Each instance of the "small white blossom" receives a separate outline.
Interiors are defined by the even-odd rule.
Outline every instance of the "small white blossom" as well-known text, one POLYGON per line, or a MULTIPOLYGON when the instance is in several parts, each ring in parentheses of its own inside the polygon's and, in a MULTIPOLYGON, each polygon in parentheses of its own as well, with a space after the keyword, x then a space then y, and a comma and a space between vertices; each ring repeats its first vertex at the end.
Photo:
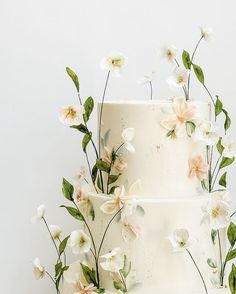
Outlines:
POLYGON ((161 50, 161 53, 162 57, 166 59, 170 62, 174 62, 174 61, 176 57, 177 51, 176 47, 172 46, 165 46, 167 47, 163 47, 161 50))
POLYGON ((51 234, 54 240, 55 238, 55 240, 59 239, 61 234, 62 230, 59 226, 55 225, 50 225, 49 228, 51 234))
POLYGON ((223 156, 225 157, 232 158, 236 155, 236 145, 234 140, 229 136, 226 136, 222 138, 221 143, 224 148, 223 152, 223 156))
POLYGON ((77 107, 73 106, 69 106, 67 107, 63 107, 60 109, 60 113, 59 118, 62 123, 70 126, 71 125, 76 125, 80 124, 83 120, 83 114, 85 113, 84 108, 83 106, 77 107))
POLYGON ((71 233, 69 238, 68 241, 68 246, 71 247, 73 253, 76 254, 81 254, 89 252, 89 251, 91 247, 91 241, 90 237, 87 236, 83 230, 76 230, 71 233))
POLYGON ((39 221, 44 217, 45 213, 46 210, 45 205, 41 205, 37 208, 37 212, 36 215, 32 218, 32 222, 34 223, 38 221, 39 221))
POLYGON ((33 270, 35 277, 37 280, 42 279, 45 275, 45 270, 43 266, 41 264, 39 258, 35 258, 33 262, 33 270))
POLYGON ((211 146, 215 145, 219 138, 219 136, 217 133, 217 127, 210 121, 204 120, 196 127, 194 137, 196 140, 203 141, 206 145, 211 146))
POLYGON ((101 68, 104 70, 110 71, 112 75, 112 76, 119 77, 121 73, 122 68, 126 65, 126 61, 127 59, 123 54, 119 53, 115 53, 103 58, 100 64, 101 68))
POLYGON ((131 142, 134 138, 135 134, 135 132, 134 128, 127 128, 123 130, 122 134, 122 138, 124 143, 124 147, 130 152, 135 152, 135 149, 131 142))
POLYGON ((75 175, 74 178, 73 186, 76 188, 76 187, 81 186, 81 185, 85 179, 86 175, 86 168, 83 166, 81 166, 81 168, 78 174, 75 175))
POLYGON ((167 79, 167 83, 171 86, 175 87, 180 88, 186 85, 188 80, 189 74, 189 70, 179 68, 178 66, 174 71, 172 75, 167 79))
POLYGON ((137 83, 142 84, 147 84, 153 82, 157 77, 156 72, 152 71, 154 72, 150 72, 152 73, 148 75, 145 75, 137 81, 139 82, 137 83))
POLYGON ((216 195, 210 199, 204 207, 202 207, 203 214, 202 223, 206 222, 210 224, 211 228, 216 230, 227 227, 229 223, 230 219, 230 204, 225 201, 223 201, 219 199, 217 199, 216 195))
POLYGON ((122 269, 124 261, 124 258, 121 252, 121 249, 119 248, 115 248, 110 252, 106 254, 101 256, 101 258, 105 259, 105 261, 100 263, 101 266, 104 270, 112 272, 119 272, 120 269, 122 269))
POLYGON ((176 229, 173 233, 169 238, 170 241, 172 245, 174 253, 175 252, 182 252, 186 249, 191 246, 194 240, 190 238, 188 230, 184 229, 176 229))
POLYGON ((205 41, 209 41, 213 40, 213 32, 212 28, 206 28, 202 27, 200 28, 201 34, 201 35, 205 41))

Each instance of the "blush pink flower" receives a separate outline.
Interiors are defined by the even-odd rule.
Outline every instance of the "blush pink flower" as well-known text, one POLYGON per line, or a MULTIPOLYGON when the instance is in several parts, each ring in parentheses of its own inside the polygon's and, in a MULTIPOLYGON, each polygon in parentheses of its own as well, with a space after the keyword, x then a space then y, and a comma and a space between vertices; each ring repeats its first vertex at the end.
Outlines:
POLYGON ((105 153, 104 154, 103 160, 110 165, 112 164, 112 152, 106 145, 104 148, 105 153))
POLYGON ((190 178, 194 178, 196 177, 199 181, 203 180, 206 176, 208 171, 209 166, 205 163, 202 157, 203 156, 198 155, 190 159, 189 160, 189 176, 190 178))
POLYGON ((189 122, 193 121, 195 117, 196 110, 195 106, 190 103, 186 102, 185 98, 175 98, 173 99, 172 108, 172 113, 166 118, 161 122, 161 125, 169 131, 174 131, 177 137, 182 136, 185 132, 186 134, 186 123, 189 122))
POLYGON ((76 292, 73 294, 96 294, 97 292, 96 293, 97 288, 93 286, 95 285, 93 284, 89 284, 88 286, 84 286, 81 281, 78 281, 75 286, 76 292))
POLYGON ((115 161, 114 166, 114 168, 119 172, 123 172, 127 167, 128 165, 127 164, 123 159, 119 158, 115 161))

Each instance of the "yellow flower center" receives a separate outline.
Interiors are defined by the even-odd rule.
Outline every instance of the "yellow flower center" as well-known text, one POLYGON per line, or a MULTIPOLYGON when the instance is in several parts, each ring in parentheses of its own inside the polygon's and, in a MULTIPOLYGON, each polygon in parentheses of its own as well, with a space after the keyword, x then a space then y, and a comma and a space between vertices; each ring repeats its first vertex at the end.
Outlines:
POLYGON ((187 244, 183 241, 181 241, 180 243, 179 241, 179 246, 182 247, 183 247, 187 244))
POLYGON ((111 61, 112 65, 115 67, 121 67, 122 65, 122 59, 120 58, 113 58, 111 61))
POLYGON ((183 124, 187 121, 186 120, 184 117, 178 116, 178 121, 182 124, 183 124))
POLYGON ((66 113, 66 117, 72 118, 72 119, 76 117, 77 113, 76 110, 71 107, 69 107, 68 109, 67 107, 66 113))
POLYGON ((179 75, 177 79, 177 83, 179 83, 180 84, 184 82, 184 77, 181 75, 179 75))
POLYGON ((217 218, 220 214, 220 209, 221 208, 217 207, 213 209, 212 208, 212 213, 211 213, 213 218, 217 218))
POLYGON ((81 248, 85 243, 86 241, 84 238, 84 237, 81 237, 79 241, 79 244, 81 248))

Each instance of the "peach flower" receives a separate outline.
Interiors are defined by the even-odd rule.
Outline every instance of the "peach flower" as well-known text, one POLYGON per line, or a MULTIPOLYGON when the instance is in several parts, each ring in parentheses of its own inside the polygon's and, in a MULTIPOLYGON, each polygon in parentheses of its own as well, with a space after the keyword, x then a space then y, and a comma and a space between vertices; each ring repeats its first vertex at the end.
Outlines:
POLYGON ((209 166, 205 163, 202 157, 203 156, 198 155, 194 157, 193 156, 190 160, 189 158, 189 177, 192 178, 196 177, 199 181, 203 180, 206 176, 208 171, 209 166))
POLYGON ((96 294, 97 292, 96 293, 97 288, 93 286, 95 285, 91 284, 87 285, 89 286, 84 286, 81 281, 78 281, 76 284, 76 292, 73 294, 96 294))
POLYGON ((118 172, 122 172, 127 168, 127 164, 123 159, 119 158, 115 161, 114 166, 114 167, 118 172))

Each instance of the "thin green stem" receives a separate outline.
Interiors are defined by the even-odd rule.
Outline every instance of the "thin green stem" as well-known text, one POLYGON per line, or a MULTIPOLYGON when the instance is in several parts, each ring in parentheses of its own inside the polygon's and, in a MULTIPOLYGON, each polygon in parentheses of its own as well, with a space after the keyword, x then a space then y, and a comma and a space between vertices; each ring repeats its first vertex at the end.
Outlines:
POLYGON ((219 249, 220 259, 220 267, 221 267, 220 271, 222 274, 223 268, 223 261, 222 252, 221 241, 219 229, 217 230, 218 242, 219 249))
POLYGON ((192 63, 194 59, 196 52, 203 38, 202 36, 197 43, 194 49, 193 53, 191 57, 190 71, 189 73, 187 85, 187 91, 188 99, 187 99, 188 101, 190 97, 189 93, 190 95, 190 85, 191 73, 192 63))
MULTIPOLYGON (((205 84, 202 84, 205 89, 207 92, 215 108, 215 102, 213 97, 209 90, 205 84)), ((215 119, 216 121, 216 116, 215 119)))
POLYGON ((101 155, 101 130, 102 122, 103 110, 104 102, 106 94, 108 83, 111 71, 109 70, 107 75, 104 89, 102 99, 100 112, 99 121, 98 139, 99 149, 99 158, 101 155))
POLYGON ((97 258, 101 257, 100 256, 101 251, 106 235, 109 228, 111 224, 115 218, 121 211, 123 208, 123 207, 117 211, 108 223, 107 227, 106 228, 102 237, 102 238, 98 251, 97 258))
POLYGON ((201 272, 192 255, 188 249, 186 247, 186 250, 193 262, 199 274, 201 279, 204 286, 204 287, 206 294, 208 294, 208 292, 206 284, 201 272))
POLYGON ((225 270, 227 262, 228 257, 230 253, 233 248, 233 246, 231 245, 228 251, 224 262, 223 265, 222 269, 220 273, 220 282, 221 286, 224 286, 224 280, 225 270))
POLYGON ((152 81, 149 82, 150 88, 150 100, 153 100, 153 90, 152 81))
MULTIPOLYGON (((95 262, 97 277, 98 289, 100 285, 99 270, 98 262, 97 253, 96 245, 94 240, 93 235, 89 226, 87 222, 85 217, 83 215, 83 221, 85 225, 85 226, 87 229, 92 242, 93 247, 94 251, 92 254, 93 254, 95 262)), ((78 211, 82 214, 80 210, 79 209, 78 205, 77 205, 74 200, 73 203, 75 207, 76 207, 78 211)))
POLYGON ((61 258, 60 255, 59 250, 53 237, 48 225, 46 220, 45 217, 42 217, 43 222, 44 222, 48 232, 55 248, 59 259, 61 262, 61 258))

